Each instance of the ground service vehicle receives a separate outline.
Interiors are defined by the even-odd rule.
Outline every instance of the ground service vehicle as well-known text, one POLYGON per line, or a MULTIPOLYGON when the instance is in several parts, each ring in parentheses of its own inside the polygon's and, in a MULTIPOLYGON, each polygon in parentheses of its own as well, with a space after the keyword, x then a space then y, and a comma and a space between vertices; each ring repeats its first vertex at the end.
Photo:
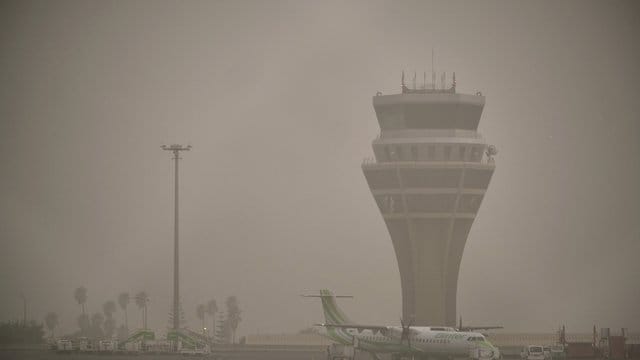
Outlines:
POLYGON ((522 360, 545 360, 545 356, 543 348, 543 346, 535 345, 529 345, 524 347, 520 355, 521 355, 522 360))
POLYGON ((554 360, 562 360, 566 359, 566 357, 565 350, 563 345, 555 345, 550 347, 550 351, 551 359, 554 360))
POLYGON ((56 343, 56 350, 59 352, 71 352, 73 349, 73 345, 71 341, 66 339, 58 339, 56 343))

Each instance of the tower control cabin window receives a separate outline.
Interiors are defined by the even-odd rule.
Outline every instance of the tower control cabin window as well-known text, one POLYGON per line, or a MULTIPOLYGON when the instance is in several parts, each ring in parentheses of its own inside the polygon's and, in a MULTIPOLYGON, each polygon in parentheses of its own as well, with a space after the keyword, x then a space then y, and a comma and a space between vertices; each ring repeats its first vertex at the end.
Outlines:
POLYGON ((435 156, 435 146, 433 145, 429 145, 427 149, 427 159, 430 160, 434 160, 435 156))
POLYGON ((460 146, 459 149, 459 160, 461 161, 465 161, 466 149, 466 147, 464 146, 460 146))
POLYGON ((451 147, 452 146, 448 145, 444 147, 444 159, 445 161, 449 161, 451 157, 451 147))
POLYGON ((391 152, 390 148, 387 146, 384 147, 384 148, 386 159, 386 161, 392 161, 391 152))
POLYGON ((482 159, 481 158, 482 152, 480 147, 476 146, 474 146, 472 151, 471 160, 471 161, 478 162, 482 159))
POLYGON ((386 146, 385 149, 385 153, 387 157, 388 161, 400 161, 404 160, 403 151, 401 150, 403 150, 401 146, 386 146))
POLYGON ((417 161, 418 159, 418 151, 417 146, 413 145, 415 146, 411 146, 411 158, 413 161, 417 161))

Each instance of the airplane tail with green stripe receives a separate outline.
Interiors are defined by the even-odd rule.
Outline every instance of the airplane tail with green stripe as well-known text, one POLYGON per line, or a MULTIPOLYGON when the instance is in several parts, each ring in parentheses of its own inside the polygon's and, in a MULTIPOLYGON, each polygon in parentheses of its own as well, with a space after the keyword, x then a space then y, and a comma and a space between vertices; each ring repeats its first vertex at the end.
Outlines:
POLYGON ((336 298, 351 298, 353 296, 335 295, 332 291, 325 289, 319 291, 319 295, 301 295, 304 297, 315 297, 321 299, 325 322, 322 324, 316 324, 326 327, 326 332, 325 336, 338 343, 343 344, 352 344, 354 338, 344 329, 340 327, 333 327, 330 325, 344 325, 353 324, 345 314, 338 306, 336 302, 336 298))
POLYGON ((333 292, 327 289, 322 289, 324 290, 320 290, 319 295, 302 295, 305 297, 317 297, 321 298, 325 321, 325 324, 335 325, 346 324, 353 324, 350 320, 338 306, 336 302, 336 298, 352 298, 352 296, 342 296, 333 294, 333 292))
MULTIPOLYGON (((344 313, 338 306, 336 302, 336 297, 330 290, 324 289, 320 291, 320 295, 326 324, 330 324, 334 325, 339 324, 347 324, 352 323, 344 313)), ((346 296, 339 296, 342 297, 348 297, 346 296)))

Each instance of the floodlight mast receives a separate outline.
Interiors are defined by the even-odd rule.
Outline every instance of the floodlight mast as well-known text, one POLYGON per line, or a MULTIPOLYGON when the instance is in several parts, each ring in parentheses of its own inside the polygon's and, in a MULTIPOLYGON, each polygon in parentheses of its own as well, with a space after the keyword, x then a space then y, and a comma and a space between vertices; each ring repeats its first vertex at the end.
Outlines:
POLYGON ((179 283, 179 158, 180 160, 179 153, 182 151, 188 151, 191 149, 191 145, 184 146, 177 144, 173 144, 169 146, 163 145, 160 147, 164 150, 173 152, 175 164, 174 215, 174 281, 173 312, 172 316, 173 330, 178 330, 180 327, 180 310, 179 283))

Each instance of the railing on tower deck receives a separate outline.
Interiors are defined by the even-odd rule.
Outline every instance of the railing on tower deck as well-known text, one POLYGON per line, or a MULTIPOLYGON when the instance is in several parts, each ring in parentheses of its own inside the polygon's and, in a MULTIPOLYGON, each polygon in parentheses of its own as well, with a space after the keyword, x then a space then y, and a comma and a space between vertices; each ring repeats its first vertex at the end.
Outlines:
POLYGON ((431 88, 431 84, 427 84, 428 88, 420 87, 415 88, 408 86, 392 88, 387 88, 377 91, 376 96, 388 95, 407 94, 455 94, 456 92, 454 88, 452 87, 444 89, 438 88, 435 89, 431 88))
POLYGON ((453 86, 449 88, 442 89, 424 88, 425 87, 419 88, 410 88, 406 86, 402 86, 402 94, 454 94, 456 93, 455 86, 453 86))
MULTIPOLYGON (((456 82, 455 71, 453 74, 451 82, 448 82, 446 72, 439 75, 441 80, 437 81, 435 72, 431 72, 431 83, 427 82, 427 73, 424 72, 419 80, 417 72, 413 72, 413 76, 405 76, 405 72, 403 70, 401 81, 400 93, 405 94, 456 94, 456 82)), ((393 89, 392 93, 398 94, 397 89, 393 89)), ((382 95, 382 92, 378 91, 377 96, 382 95)))

